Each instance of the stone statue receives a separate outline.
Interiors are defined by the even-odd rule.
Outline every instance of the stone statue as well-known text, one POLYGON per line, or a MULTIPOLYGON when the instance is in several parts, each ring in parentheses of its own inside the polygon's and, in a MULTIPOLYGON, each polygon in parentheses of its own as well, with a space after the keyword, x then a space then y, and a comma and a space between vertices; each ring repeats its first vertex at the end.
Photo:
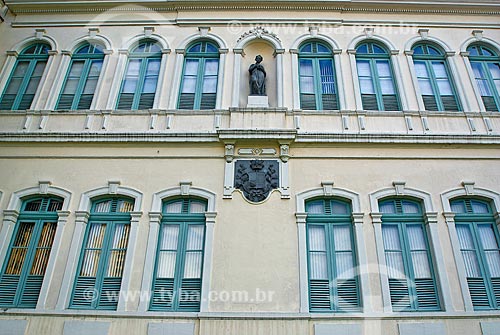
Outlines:
POLYGON ((263 96, 267 95, 266 94, 265 81, 266 77, 266 73, 264 68, 261 64, 263 58, 261 55, 257 55, 255 59, 256 63, 251 65, 249 68, 250 78, 250 95, 263 96))

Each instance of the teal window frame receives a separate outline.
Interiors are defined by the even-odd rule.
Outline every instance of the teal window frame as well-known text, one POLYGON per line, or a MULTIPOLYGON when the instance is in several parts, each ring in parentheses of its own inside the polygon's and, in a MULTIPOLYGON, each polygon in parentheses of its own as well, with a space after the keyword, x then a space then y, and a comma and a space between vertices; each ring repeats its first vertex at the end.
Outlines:
POLYGON ((123 110, 140 110, 153 108, 155 98, 160 78, 159 78, 162 60, 162 52, 161 45, 155 40, 146 39, 139 42, 137 46, 130 52, 123 80, 121 85, 120 92, 117 100, 116 109, 123 110), (127 89, 127 83, 129 79, 131 83, 136 79, 136 83, 133 92, 123 92, 127 89), (147 87, 146 83, 152 80, 154 83, 154 92, 142 92, 147 87), (149 66, 154 63, 158 63, 158 72, 147 73, 149 66), (130 66, 134 62, 140 62, 137 75, 133 73, 134 69, 130 66))
POLYGON ((358 269, 358 262, 352 217, 352 211, 350 202, 339 198, 316 198, 306 201, 306 239, 308 270, 309 311, 316 313, 326 313, 337 312, 341 313, 362 311, 362 303, 360 283, 358 269), (312 254, 321 253, 325 255, 326 262, 327 278, 319 279, 313 278, 313 268, 312 254), (347 227, 350 235, 350 249, 340 249, 335 242, 335 230, 347 227), (320 251, 311 246, 311 229, 323 228, 325 239, 325 250, 320 251), (338 274, 340 268, 337 263, 337 256, 347 253, 351 254, 353 268, 338 274), (312 210, 312 206, 322 206, 320 213, 312 210), (342 278, 350 271, 348 278, 342 278))
POLYGON ((202 40, 192 44, 187 48, 183 66, 178 103, 176 108, 186 110, 208 110, 216 108, 218 77, 220 62, 219 46, 215 43, 211 41, 202 40), (198 63, 196 74, 186 74, 187 64, 189 61, 197 61, 198 63), (217 70, 215 74, 207 75, 207 62, 217 60, 217 70), (204 92, 205 83, 207 79, 215 80, 215 92, 204 92), (194 93, 190 92, 183 92, 189 79, 195 79, 194 93))
MULTIPOLYGON (((395 255, 400 254, 404 273, 398 269, 393 269, 387 264, 387 277, 389 281, 389 288, 392 307, 393 311, 402 312, 442 311, 438 285, 436 279, 436 272, 429 241, 428 232, 424 221, 421 202, 407 198, 387 198, 379 201, 379 208, 382 213, 382 230, 384 235, 384 229, 397 228, 399 248, 391 248, 387 246, 384 239, 384 255, 388 264, 389 255, 395 255), (412 256, 420 254, 425 251, 429 274, 430 278, 416 278, 417 267, 412 256), (411 247, 413 241, 418 239, 412 238, 409 233, 409 228, 417 227, 421 229, 423 237, 424 246, 419 248, 411 247), (390 278, 393 272, 404 276, 404 278, 390 278), (382 208, 388 208, 392 205, 392 213, 382 208), (411 211, 405 208, 413 208, 411 211)), ((395 246, 394 241, 391 241, 392 246, 395 246)))
POLYGON ((298 56, 299 70, 300 107, 304 110, 339 110, 339 105, 337 81, 334 57, 332 50, 328 45, 317 41, 308 41, 300 46, 298 56), (304 92, 305 89, 303 81, 307 77, 311 77, 313 84, 313 92, 304 92), (301 64, 305 61, 311 62, 311 67, 312 73, 308 75, 302 74, 303 67, 301 64), (322 73, 321 62, 329 62, 331 66, 331 74, 322 73), (325 90, 332 90, 333 87, 333 93, 326 93, 325 90))
POLYGON ((487 257, 487 252, 497 254, 497 260, 500 252, 500 236, 490 202, 481 199, 473 198, 459 198, 450 200, 451 209, 455 214, 455 227, 460 240, 460 229, 465 228, 470 234, 472 244, 467 249, 460 245, 460 249, 466 270, 466 278, 472 303, 474 310, 500 310, 500 274, 493 276, 487 257), (496 248, 486 248, 480 232, 480 228, 491 228, 493 234, 492 238, 496 244, 496 248), (477 262, 475 266, 468 264, 464 257, 465 252, 469 257, 473 257, 477 262), (479 205, 487 209, 486 213, 473 210, 475 205, 479 205), (469 269, 478 274, 475 276, 468 276, 469 269), (457 207, 463 208, 463 210, 456 211, 457 207))
POLYGON ((127 249, 129 241, 131 217, 130 212, 133 208, 134 199, 126 197, 106 197, 93 199, 90 216, 86 228, 71 297, 69 309, 116 310, 120 296, 127 249), (122 226, 123 228, 121 238, 125 235, 127 240, 116 243, 114 239, 122 226), (94 276, 82 275, 82 271, 88 271, 87 266, 96 274, 94 276), (100 225, 105 231, 93 230, 100 225), (118 269, 119 275, 109 275, 110 271, 114 273, 118 269), (91 235, 96 238, 97 242, 90 240, 91 235), (85 258, 88 252, 89 257, 85 258), (105 204, 109 202, 109 207, 105 204))
POLYGON ((62 209, 63 199, 50 196, 37 196, 24 199, 22 204, 21 209, 8 249, 4 264, 0 276, 0 308, 35 308, 38 300, 54 240, 58 218, 57 211, 62 209), (23 245, 20 241, 25 240, 27 235, 30 239, 23 245), (44 227, 48 228, 44 234, 44 227), (28 230, 31 223, 32 229, 28 230))
POLYGON ((200 310, 203 269, 205 249, 206 225, 205 213, 207 209, 207 200, 195 197, 172 198, 163 202, 162 216, 160 227, 160 232, 157 243, 157 248, 155 266, 153 276, 152 291, 149 309, 151 311, 190 312, 199 312, 200 310), (200 278, 185 278, 186 254, 190 252, 201 253, 201 261, 199 270, 200 278), (175 264, 173 270, 173 278, 159 277, 159 270, 162 252, 170 253, 175 252, 175 264), (201 249, 188 250, 188 240, 190 228, 197 226, 203 226, 203 233, 201 249), (169 248, 162 248, 162 235, 164 229, 172 228, 178 226, 176 244, 169 248), (169 213, 166 207, 178 203, 182 204, 180 212, 176 213, 169 213), (194 205, 198 206, 203 206, 203 212, 191 212, 194 205))
POLYGON ((498 52, 492 47, 479 43, 475 43, 468 46, 467 51, 469 54, 469 60, 473 71, 474 77, 478 86, 485 109, 489 112, 500 112, 500 77, 495 79, 489 66, 494 66, 498 67, 500 73, 500 57, 498 52), (476 63, 479 68, 478 70, 481 71, 484 77, 478 77, 478 74, 475 70, 476 63), (489 95, 483 95, 484 90, 489 90, 489 95), (485 85, 481 85, 482 82, 485 85))
POLYGON ((424 64, 426 70, 427 76, 419 76, 417 69, 416 71, 417 81, 419 81, 420 92, 423 100, 425 109, 429 111, 461 111, 462 109, 458 96, 456 86, 451 74, 444 50, 440 47, 431 43, 425 42, 427 43, 417 43, 412 48, 413 54, 412 59, 416 69, 418 63, 424 64), (444 81, 442 80, 447 79, 448 84, 450 85, 451 95, 442 95, 438 84, 438 80, 444 81), (439 63, 443 65, 445 71, 446 77, 437 77, 434 65, 439 63), (425 80, 429 82, 432 93, 432 95, 423 94, 423 90, 420 82, 425 80), (417 48, 421 48, 422 54, 417 53, 417 48), (446 102, 443 100, 443 96, 449 97, 446 102))
POLYGON ((95 44, 85 43, 78 48, 72 56, 70 64, 56 105, 56 110, 86 110, 90 109, 101 72, 105 56, 103 51, 103 47, 95 44), (73 92, 65 93, 70 81, 76 81, 77 84, 73 92), (81 71, 79 75, 72 75, 72 71, 78 63, 82 63, 81 71), (88 85, 94 83, 93 89, 87 90, 88 85), (98 66, 98 73, 95 72, 98 66))
POLYGON ((38 43, 29 46, 22 50, 17 58, 0 100, 0 110, 25 110, 30 109, 42 78, 44 74, 49 57, 49 52, 51 48, 48 44, 42 43, 38 43), (22 64, 27 63, 24 73, 16 73, 22 70, 22 64))
POLYGON ((395 78, 393 65, 391 59, 390 53, 384 45, 373 41, 367 41, 357 46, 355 55, 357 67, 357 74, 360 87, 360 91, 363 108, 365 110, 388 111, 401 111, 401 103, 395 78), (363 93, 363 80, 371 79, 373 93, 363 93), (384 88, 381 84, 381 80, 390 81, 392 93, 390 94, 384 93, 384 88), (369 76, 360 73, 361 63, 368 63, 370 74, 369 76), (382 75, 378 69, 377 65, 387 63, 389 70, 386 75, 382 75))

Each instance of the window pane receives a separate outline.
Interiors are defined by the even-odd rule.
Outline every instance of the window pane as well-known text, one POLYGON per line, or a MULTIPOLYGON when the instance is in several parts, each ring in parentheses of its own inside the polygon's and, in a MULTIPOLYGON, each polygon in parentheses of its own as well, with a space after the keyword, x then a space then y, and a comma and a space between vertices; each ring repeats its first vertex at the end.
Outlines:
POLYGON ((13 73, 13 76, 16 77, 23 77, 26 75, 28 67, 30 62, 28 61, 19 61, 13 73))
POLYGON ((19 227, 11 250, 11 254, 4 274, 15 275, 20 275, 27 255, 28 246, 32 236, 35 225, 35 222, 22 222, 19 227))
POLYGON ((326 253, 322 252, 310 252, 309 254, 310 268, 311 273, 310 274, 310 278, 313 279, 328 279, 327 260, 327 258, 326 253))
POLYGON ((199 60, 197 59, 187 59, 185 65, 184 74, 187 75, 192 75, 196 76, 198 72, 198 66, 199 60))
POLYGON ((337 214, 349 214, 348 211, 348 206, 347 208, 346 204, 337 202, 336 201, 332 201, 331 208, 332 206, 332 213, 337 214))
POLYGON ((408 225, 407 228, 409 248, 410 248, 413 267, 415 278, 430 278, 431 276, 430 265, 428 259, 427 249, 425 239, 425 233, 422 225, 408 225))
POLYGON ((462 201, 455 201, 451 203, 451 208, 452 212, 457 213, 466 213, 465 203, 462 201))
POLYGON ((435 74, 436 78, 448 78, 445 65, 443 62, 432 62, 433 69, 435 74))
POLYGON ((499 278, 500 276, 500 252, 496 250, 494 251, 487 251, 485 252, 486 260, 489 270, 491 276, 499 278))
POLYGON ((379 209, 381 213, 388 214, 392 214, 396 213, 396 210, 393 202, 392 201, 388 201, 390 202, 387 202, 380 204, 379 209))
POLYGON ((410 250, 426 250, 425 234, 422 226, 420 225, 408 225, 407 227, 408 239, 410 250))
POLYGON ((487 214, 490 212, 488 206, 485 204, 484 203, 472 200, 471 199, 471 203, 473 210, 473 212, 477 214, 487 214))
POLYGON ((130 60, 129 63, 127 71, 127 76, 138 76, 140 71, 141 60, 130 60))
POLYGON ((98 213, 106 213, 110 212, 111 205, 112 201, 111 200, 107 200, 107 201, 100 202, 95 204, 93 212, 98 213))
POLYGON ((325 230, 323 226, 309 226, 308 230, 309 234, 309 250, 312 251, 326 251, 326 241, 325 230))
POLYGON ((400 251, 401 247, 398 227, 395 225, 383 225, 382 228, 384 246, 386 250, 396 250, 400 251))
POLYGON ((395 90, 392 78, 381 78, 380 81, 381 88, 382 94, 395 94, 395 90))
POLYGON ((437 83, 441 97, 442 96, 449 95, 447 96, 453 95, 453 90, 452 90, 450 82, 449 83, 448 79, 437 79, 437 83))
POLYGON ((196 77, 186 77, 185 75, 183 82, 183 86, 182 93, 195 93, 196 91, 196 77))
POLYGON ((354 261, 352 252, 342 252, 340 253, 336 253, 336 262, 337 278, 340 279, 349 279, 354 278, 355 275, 354 270, 354 261))
POLYGON ((426 251, 412 251, 411 254, 412 261, 415 278, 419 279, 420 278, 431 278, 431 273, 430 266, 428 260, 428 256, 426 251))
POLYGON ((315 94, 314 85, 313 77, 300 77, 300 89, 301 93, 310 93, 315 94))
POLYGON ((475 248, 473 238, 469 226, 465 225, 457 225, 456 228, 461 250, 462 255, 466 270, 467 277, 482 277, 481 274, 475 248))
POLYGON ((419 213, 419 206, 416 204, 406 201, 402 201, 403 208, 403 212, 407 214, 414 214, 419 213))
POLYGON ((402 254, 401 252, 387 252, 387 250, 385 254, 387 270, 387 274, 389 278, 399 279, 403 279, 406 278, 402 254))
POLYGON ((177 202, 173 202, 166 205, 165 208, 166 213, 182 213, 182 207, 183 201, 175 201, 177 202))
POLYGON ((344 226, 334 225, 333 228, 335 251, 341 251, 352 250, 351 237, 351 231, 350 227, 346 225, 344 226))
POLYGON ((371 71, 369 61, 357 60, 357 67, 358 75, 361 76, 367 76, 371 77, 371 71))
POLYGON ((202 250, 203 248, 204 236, 204 226, 198 225, 190 225, 188 228, 188 233, 186 250, 202 250))
POLYGON ((130 225, 126 224, 119 224, 115 225, 115 229, 111 248, 112 248, 108 264, 107 277, 122 277, 125 262, 127 243, 128 245, 128 240, 130 225))
POLYGON ((309 202, 307 205, 307 212, 310 214, 320 214, 324 213, 324 206, 323 201, 315 201, 313 202, 309 202))
POLYGON ((202 257, 203 255, 201 251, 199 252, 190 252, 186 253, 185 259, 185 263, 184 274, 183 278, 201 278, 202 257))
POLYGON ((154 75, 158 75, 160 68, 161 61, 159 59, 157 60, 149 60, 147 65, 146 74, 147 76, 154 75))
POLYGON ((135 93, 135 92, 137 85, 138 79, 136 78, 132 78, 130 79, 126 79, 123 88, 123 93, 135 93))
POLYGON ((319 60, 320 73, 321 77, 322 91, 323 94, 335 94, 336 90, 335 89, 335 82, 334 84, 335 79, 333 65, 332 60, 328 59, 329 60, 319 60))
POLYGON ((204 213, 206 210, 206 205, 204 202, 192 201, 191 200, 190 207, 190 213, 204 213))
POLYGON ((488 63, 488 67, 490 71, 491 75, 494 79, 500 79, 500 63, 488 63))
POLYGON ((483 69, 482 63, 478 62, 471 62, 471 66, 475 77, 476 79, 481 78, 485 78, 485 75, 483 69))
POLYGON ((175 270, 176 257, 177 253, 176 251, 160 251, 159 254, 157 270, 157 275, 156 273, 157 278, 174 278, 175 270))
POLYGON ((154 93, 156 92, 157 78, 158 77, 155 77, 151 78, 147 78, 145 79, 142 93, 154 93))
POLYGON ((498 245, 493 228, 491 225, 478 225, 478 230, 482 245, 484 249, 498 249, 498 245))
POLYGON ((204 93, 216 93, 217 89, 217 77, 213 78, 209 77, 211 78, 205 78, 203 82, 203 86, 202 91, 204 93))
POLYGON ((385 61, 376 61, 376 65, 379 77, 391 77, 391 72, 389 64, 389 62, 384 60, 385 61))
POLYGON ((372 80, 371 78, 360 78, 360 85, 361 93, 364 94, 375 94, 375 92, 372 80))
POLYGON ((57 224, 54 222, 45 222, 42 229, 36 250, 35 255, 30 273, 30 275, 35 275, 44 276, 45 272, 49 259, 52 245, 56 230, 57 224))
POLYGON ((167 225, 162 225, 162 228, 160 238, 160 249, 163 250, 176 250, 177 248, 178 239, 179 231, 179 226, 177 225, 173 225, 169 224, 167 225))
POLYGON ((218 59, 210 59, 205 61, 205 75, 217 75, 218 73, 218 59))
POLYGON ((312 76, 313 74, 313 69, 312 60, 308 59, 300 59, 299 62, 300 66, 299 68, 299 72, 301 76, 312 76))

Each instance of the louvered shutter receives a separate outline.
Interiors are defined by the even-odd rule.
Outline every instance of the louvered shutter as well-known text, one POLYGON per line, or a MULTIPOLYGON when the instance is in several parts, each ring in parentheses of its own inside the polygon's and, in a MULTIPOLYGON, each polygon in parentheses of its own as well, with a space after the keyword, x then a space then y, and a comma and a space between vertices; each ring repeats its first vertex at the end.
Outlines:
POLYGON ((415 278, 415 289, 417 297, 417 304, 419 310, 436 310, 439 306, 439 302, 436 285, 433 278, 415 278))
POLYGON ((150 306, 150 311, 156 311, 167 310, 172 309, 173 305, 174 289, 174 278, 155 278, 153 285, 152 294, 152 298, 150 306))
POLYGON ((493 96, 482 96, 482 100, 484 104, 486 111, 493 112, 498 112, 499 110, 495 102, 495 100, 493 96))
POLYGON ((315 94, 311 94, 301 93, 300 96, 301 109, 306 110, 315 110, 317 109, 316 105, 316 101, 315 94))
POLYGON ((14 300, 16 295, 20 278, 20 275, 13 275, 3 274, 0 279, 0 306, 9 306, 14 304, 14 300))
POLYGON ((120 294, 121 285, 122 277, 105 277, 103 280, 98 304, 97 309, 108 310, 116 310, 120 294))
POLYGON ((202 110, 213 109, 215 108, 216 100, 216 93, 203 93, 201 97, 200 108, 202 110))
POLYGON ((93 100, 94 94, 82 94, 78 103, 77 108, 79 110, 86 110, 90 109, 91 104, 93 100))
POLYGON ((71 109, 73 102, 74 98, 74 94, 61 94, 59 101, 57 105, 56 109, 61 110, 67 110, 71 109))
POLYGON ((365 110, 379 110, 377 102, 377 98, 376 94, 363 94, 361 95, 363 108, 365 110))
POLYGON ((394 311, 402 311, 411 309, 410 295, 408 283, 407 279, 403 279, 389 278, 389 284, 391 303, 392 307, 394 311))
POLYGON ((322 100, 323 110, 337 110, 339 109, 337 99, 337 95, 335 94, 322 94, 322 100))
POLYGON ((442 95, 441 97, 443 105, 444 110, 447 111, 459 111, 458 104, 456 97, 453 95, 442 95))
POLYGON ((181 93, 179 101, 179 109, 194 109, 194 107, 195 93, 181 93))
POLYGON ((439 109, 436 101, 436 97, 433 95, 422 95, 423 103, 424 101, 425 110, 430 111, 438 111, 439 109))
POLYGON ((128 110, 132 109, 132 106, 134 98, 134 93, 121 93, 119 99, 117 107, 117 109, 128 110))
POLYGON ((153 107, 153 105, 155 97, 155 93, 142 93, 140 97, 139 102, 138 109, 140 110, 145 109, 149 109, 153 107))
POLYGON ((0 110, 11 110, 16 96, 15 94, 4 94, 1 101, 0 102, 0 110))
POLYGON ((386 111, 396 111, 400 110, 398 100, 396 95, 383 95, 382 98, 383 103, 385 112, 386 111))
POLYGON ((199 311, 200 307, 201 295, 201 278, 184 278, 182 280, 179 299, 179 304, 178 311, 199 311))
POLYGON ((332 310, 331 294, 330 289, 330 284, 329 280, 309 279, 310 310, 311 312, 318 311, 332 310))

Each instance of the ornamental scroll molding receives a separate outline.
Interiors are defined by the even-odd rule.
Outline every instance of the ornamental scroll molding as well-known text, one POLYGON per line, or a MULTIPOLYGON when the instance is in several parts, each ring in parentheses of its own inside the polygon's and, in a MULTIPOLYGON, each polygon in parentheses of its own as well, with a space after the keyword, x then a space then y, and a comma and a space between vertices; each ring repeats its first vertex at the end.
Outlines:
POLYGON ((282 41, 277 37, 277 35, 260 26, 258 26, 242 34, 237 41, 237 43, 238 43, 249 36, 254 36, 259 39, 263 37, 264 36, 268 36, 273 38, 280 42, 282 41))

